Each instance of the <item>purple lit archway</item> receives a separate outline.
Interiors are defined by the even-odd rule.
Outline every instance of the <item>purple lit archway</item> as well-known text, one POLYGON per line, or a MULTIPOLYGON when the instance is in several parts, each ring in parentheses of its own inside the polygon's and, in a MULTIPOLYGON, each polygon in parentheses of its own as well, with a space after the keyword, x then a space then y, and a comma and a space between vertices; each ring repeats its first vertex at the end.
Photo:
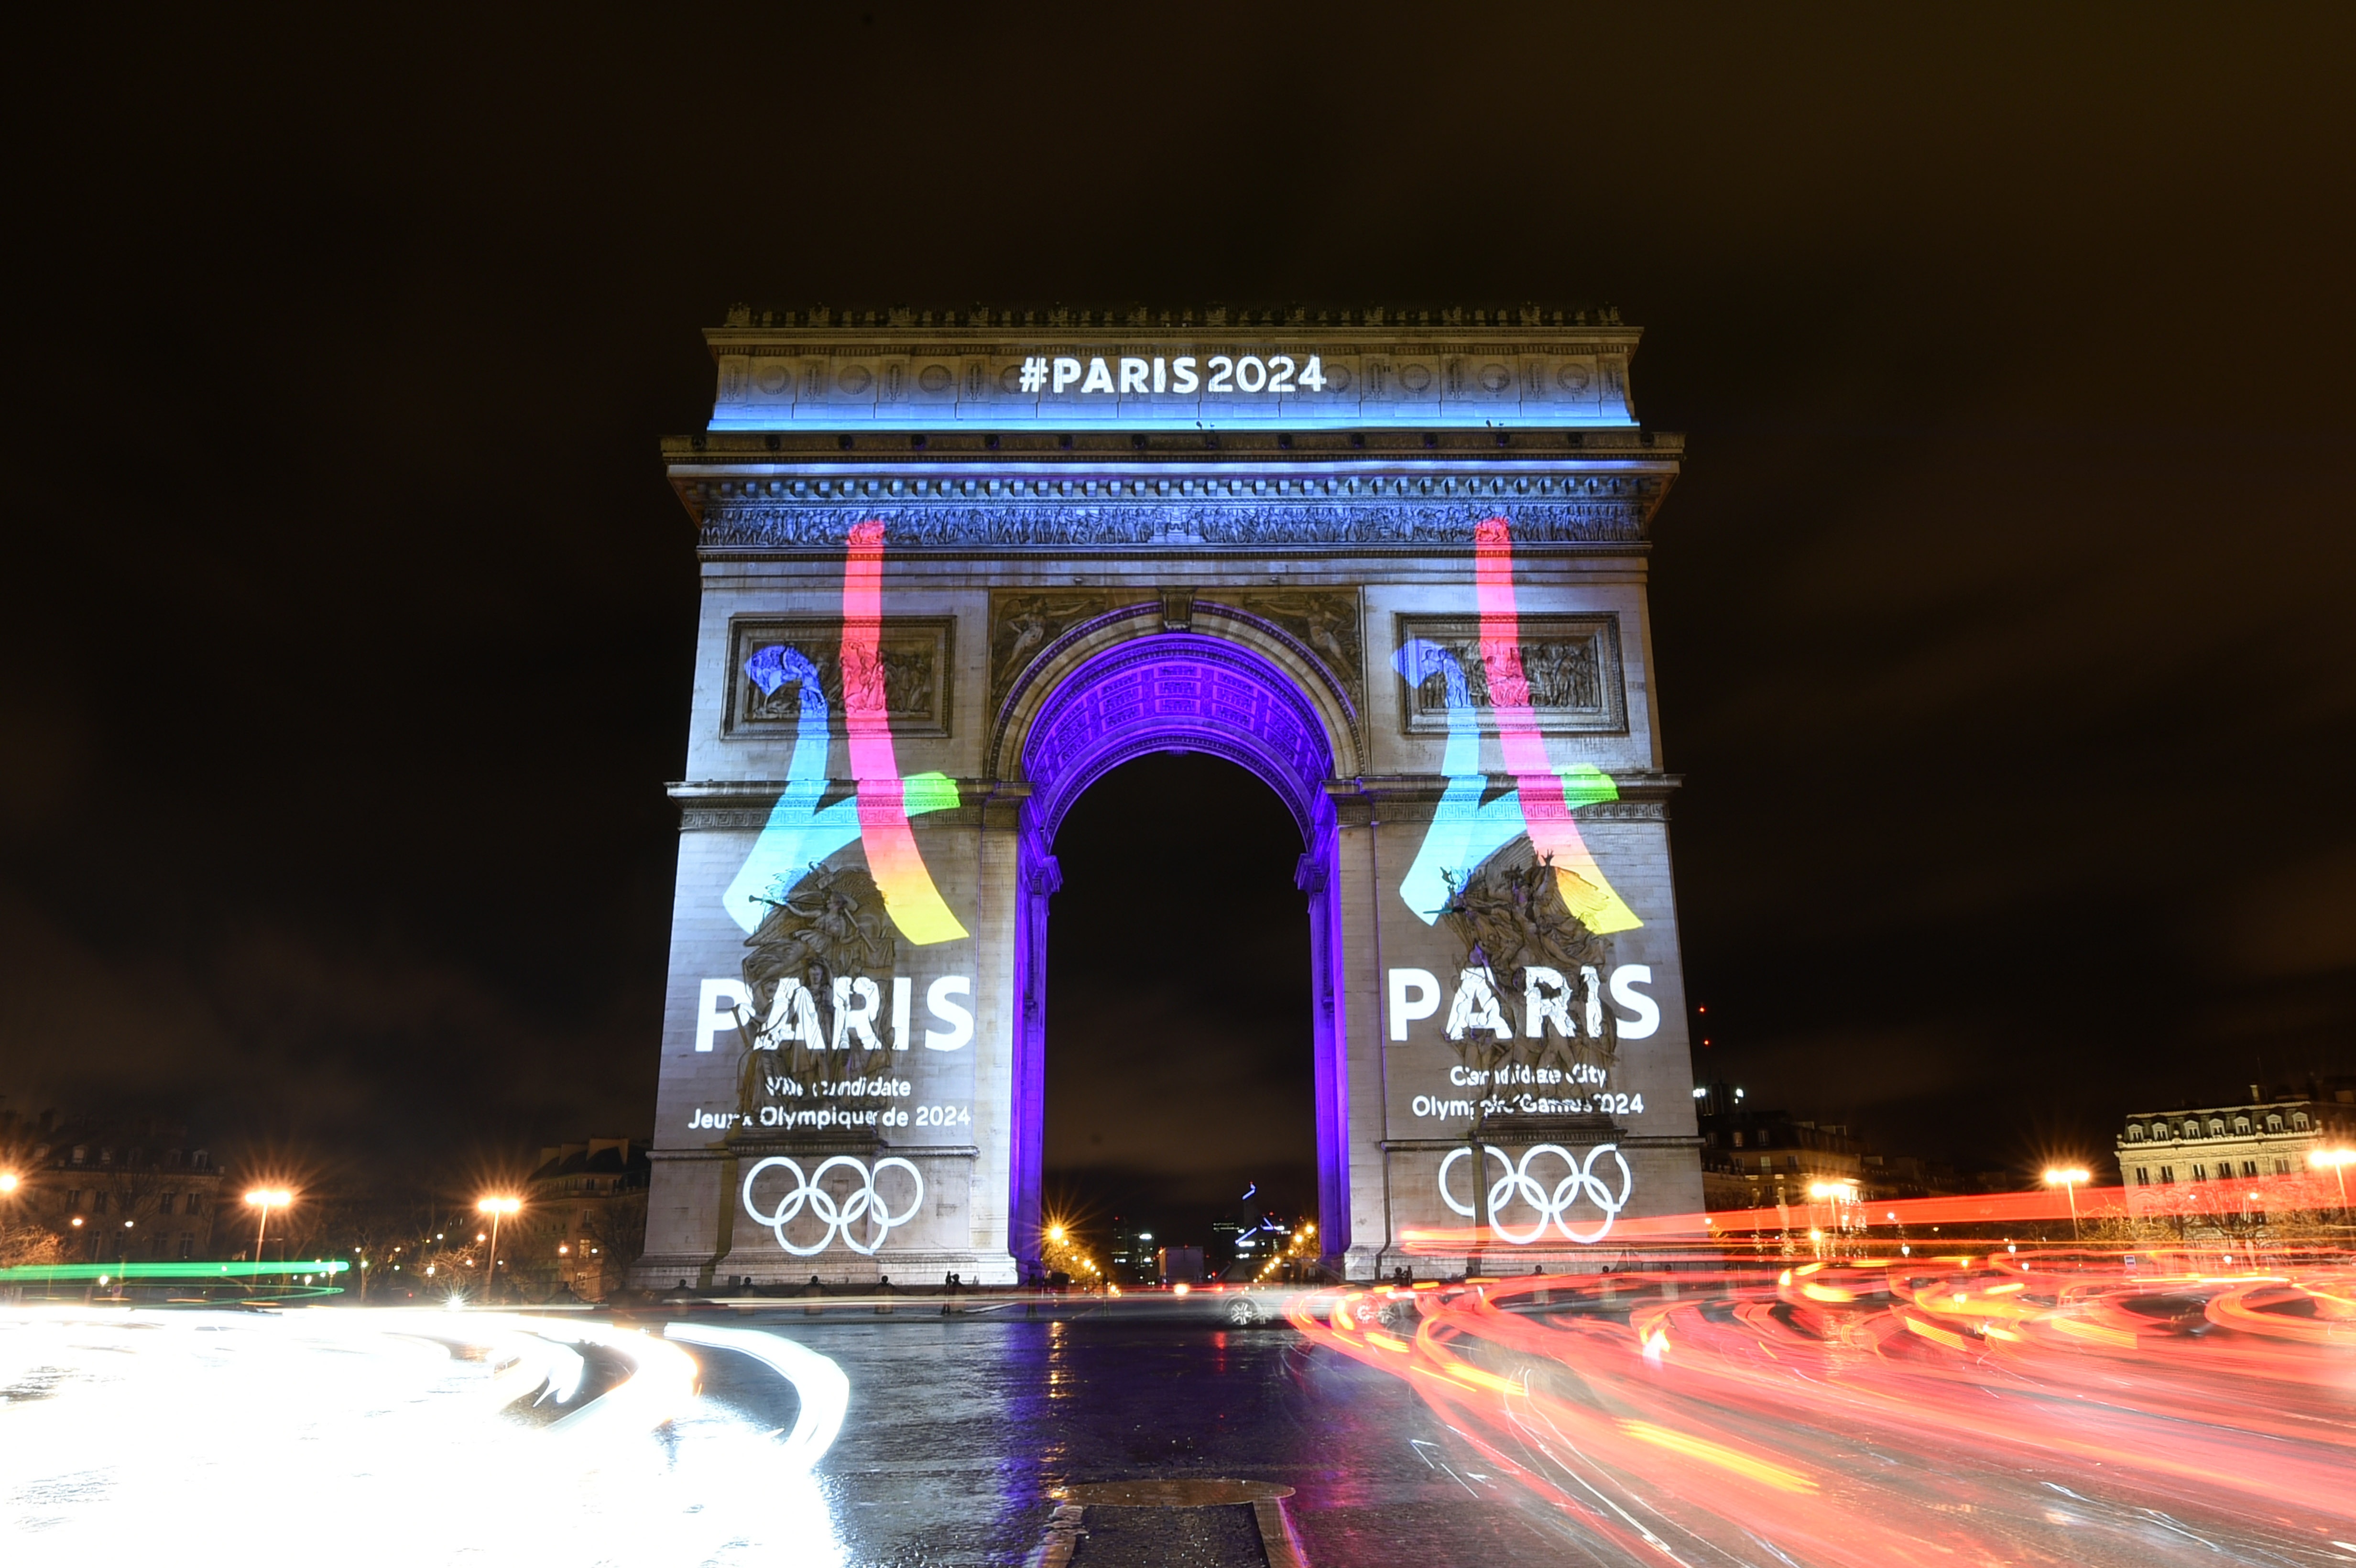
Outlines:
POLYGON ((1305 846, 1295 873, 1310 910, 1320 1251, 1337 1257, 1349 1244, 1344 1006, 1340 968, 1336 816, 1325 785, 1335 774, 1334 752, 1324 721, 1297 679, 1262 653, 1238 643, 1189 632, 1172 632, 1122 642, 1069 670, 1040 705, 1021 741, 1022 772, 1031 789, 1021 834, 1015 964, 1018 1012, 1014 1034, 1012 1156, 1010 1241, 1023 1258, 1035 1258, 1042 1212, 1044 1066, 1044 982, 1048 904, 1062 880, 1052 849, 1062 819, 1090 784, 1130 759, 1156 752, 1203 752, 1233 760, 1269 784, 1292 815, 1305 846))

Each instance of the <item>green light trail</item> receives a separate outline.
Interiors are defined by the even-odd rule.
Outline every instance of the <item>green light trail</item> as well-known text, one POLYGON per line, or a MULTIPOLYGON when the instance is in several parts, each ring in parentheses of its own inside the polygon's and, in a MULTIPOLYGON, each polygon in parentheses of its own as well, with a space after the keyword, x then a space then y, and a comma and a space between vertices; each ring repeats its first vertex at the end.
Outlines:
POLYGON ((52 1265, 26 1265, 0 1270, 0 1281, 115 1279, 232 1280, 265 1275, 334 1275, 348 1271, 352 1265, 340 1260, 312 1260, 277 1263, 134 1262, 117 1264, 62 1264, 52 1265))

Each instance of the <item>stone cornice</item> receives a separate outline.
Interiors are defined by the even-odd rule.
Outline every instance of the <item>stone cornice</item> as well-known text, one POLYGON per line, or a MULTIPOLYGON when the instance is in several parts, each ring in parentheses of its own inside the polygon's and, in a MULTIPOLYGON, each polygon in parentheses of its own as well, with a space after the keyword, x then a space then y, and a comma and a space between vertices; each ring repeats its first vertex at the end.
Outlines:
MULTIPOLYGON (((786 787, 785 780, 674 781, 666 792, 680 805, 682 831, 759 829, 786 787)), ((1370 813, 1386 822, 1428 821, 1450 783, 1438 774, 1392 774, 1326 781, 1325 793, 1341 809, 1344 826, 1364 827, 1370 813)), ((1009 811, 1033 792, 1028 782, 958 779, 961 806, 916 818, 917 826, 1013 827, 1017 818, 1009 811)), ((1668 773, 1613 774, 1620 799, 1579 807, 1575 815, 1581 822, 1665 820, 1669 797, 1683 784, 1682 775, 1668 773)))
POLYGON ((1624 323, 1617 307, 1578 308, 1525 301, 1513 305, 1416 307, 1228 304, 1011 307, 980 304, 968 307, 838 309, 820 303, 805 308, 756 308, 742 303, 729 308, 723 325, 705 329, 712 343, 921 342, 938 336, 947 341, 1001 340, 1012 344, 1070 339, 1074 334, 1149 343, 1192 339, 1197 336, 1271 333, 1305 341, 1444 337, 1484 344, 1526 337, 1550 346, 1581 342, 1633 346, 1643 330, 1624 323))
POLYGON ((1409 424, 1344 430, 1221 429, 1215 432, 1129 431, 1089 427, 906 432, 876 431, 851 432, 722 431, 662 438, 661 452, 669 464, 780 463, 799 472, 805 464, 841 462, 859 468, 895 460, 918 465, 964 462, 1052 462, 1066 464, 1121 461, 1301 462, 1418 460, 1491 463, 1535 458, 1581 461, 1630 457, 1674 462, 1682 454, 1684 437, 1679 433, 1633 429, 1540 430, 1502 425, 1479 430, 1424 429, 1409 424))

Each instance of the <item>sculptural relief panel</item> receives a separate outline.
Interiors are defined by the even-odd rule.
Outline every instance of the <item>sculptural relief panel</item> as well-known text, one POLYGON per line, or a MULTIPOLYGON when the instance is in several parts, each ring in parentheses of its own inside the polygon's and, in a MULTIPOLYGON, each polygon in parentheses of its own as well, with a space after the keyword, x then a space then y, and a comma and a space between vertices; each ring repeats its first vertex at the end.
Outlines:
MULTIPOLYGON (((1624 734, 1627 727, 1625 688, 1616 614, 1520 614, 1517 643, 1531 712, 1542 732, 1624 734)), ((1472 703, 1482 712, 1489 710, 1488 669, 1479 617, 1398 616, 1398 646, 1419 638, 1451 653, 1462 669, 1472 703)), ((1449 727, 1448 693, 1442 677, 1434 674, 1415 684, 1399 678, 1402 729, 1408 734, 1444 734, 1449 727)))
POLYGON ((1276 625, 1324 667, 1346 694, 1355 713, 1364 714, 1364 640, 1358 592, 1355 589, 1232 592, 1210 589, 1198 595, 1203 601, 1228 605, 1276 625))
MULTIPOLYGON (((841 659, 842 621, 827 615, 742 617, 732 623, 729 696, 723 731, 735 736, 777 730, 790 736, 799 720, 798 686, 776 671, 779 656, 766 650, 791 650, 816 667, 828 703, 831 728, 840 734, 845 728, 841 659)), ((947 737, 950 727, 954 617, 884 617, 878 645, 885 713, 894 734, 910 739, 947 737)))
POLYGON ((1026 669, 1060 638, 1082 624, 1117 609, 1150 601, 1150 590, 1084 590, 1043 592, 1022 590, 993 592, 990 597, 990 657, 992 712, 998 711, 1026 669))

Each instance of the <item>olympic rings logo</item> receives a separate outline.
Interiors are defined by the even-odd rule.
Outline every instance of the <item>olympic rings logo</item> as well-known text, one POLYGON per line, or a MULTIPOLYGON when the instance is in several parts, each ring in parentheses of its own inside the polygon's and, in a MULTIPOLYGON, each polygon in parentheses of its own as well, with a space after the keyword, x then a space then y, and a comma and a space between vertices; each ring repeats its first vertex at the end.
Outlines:
MULTIPOLYGON (((1483 1147, 1505 1168, 1489 1189, 1487 1205, 1494 1235, 1512 1245, 1526 1245, 1540 1239, 1550 1222, 1567 1240, 1582 1244, 1594 1243, 1606 1234, 1629 1197, 1633 1178, 1627 1163, 1612 1143, 1594 1147, 1582 1162, 1558 1145, 1544 1144, 1528 1147, 1517 1166, 1505 1150, 1492 1144, 1483 1147), (1566 1211, 1583 1199, 1602 1211, 1601 1224, 1584 1235, 1566 1219, 1566 1211), (1526 1232, 1517 1234, 1500 1219, 1501 1211, 1517 1198, 1537 1212, 1526 1232), (1558 1158, 1568 1173, 1550 1189, 1531 1169, 1544 1155, 1558 1158), (1594 1169, 1598 1158, 1608 1154, 1619 1168, 1619 1190, 1616 1197, 1594 1169)), ((1441 1161, 1437 1178, 1440 1196, 1453 1213, 1472 1219, 1476 1209, 1458 1200, 1449 1187, 1451 1168, 1470 1151, 1458 1147, 1441 1161)))
POLYGON ((752 1219, 771 1228, 781 1249, 796 1256, 813 1256, 831 1246, 838 1236, 855 1252, 873 1256, 892 1229, 911 1220, 923 1201, 924 1183, 916 1165, 899 1156, 878 1158, 872 1170, 858 1158, 840 1154, 823 1160, 807 1178, 797 1161, 781 1156, 760 1159, 744 1177, 742 1191, 744 1206, 752 1219), (765 1213, 754 1203, 754 1183, 770 1168, 783 1168, 795 1182, 772 1212, 765 1213), (905 1171, 915 1189, 904 1210, 893 1214, 875 1184, 889 1167, 905 1171), (816 1245, 801 1246, 787 1238, 786 1228, 806 1210, 827 1229, 816 1245), (838 1168, 855 1173, 859 1183, 839 1200, 821 1186, 828 1174, 838 1168))

